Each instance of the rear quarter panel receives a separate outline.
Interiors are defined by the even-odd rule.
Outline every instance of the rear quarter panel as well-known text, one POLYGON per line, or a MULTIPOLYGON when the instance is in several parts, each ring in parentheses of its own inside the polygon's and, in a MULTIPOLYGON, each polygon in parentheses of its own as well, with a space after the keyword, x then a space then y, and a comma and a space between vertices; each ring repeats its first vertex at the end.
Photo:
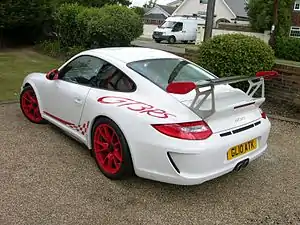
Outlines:
MULTIPOLYGON (((82 116, 81 121, 89 121, 89 134, 92 134, 92 126, 98 116, 104 116, 113 120, 121 129, 129 144, 137 139, 145 138, 149 137, 148 131, 151 132, 155 129, 150 126, 152 124, 162 124, 195 121, 200 120, 200 118, 184 105, 178 101, 175 97, 169 94, 140 75, 128 69, 127 74, 135 81, 137 88, 134 92, 126 93, 93 88, 91 89, 87 98, 82 116)), ((87 143, 89 148, 91 148, 91 135, 88 135, 87 143)))

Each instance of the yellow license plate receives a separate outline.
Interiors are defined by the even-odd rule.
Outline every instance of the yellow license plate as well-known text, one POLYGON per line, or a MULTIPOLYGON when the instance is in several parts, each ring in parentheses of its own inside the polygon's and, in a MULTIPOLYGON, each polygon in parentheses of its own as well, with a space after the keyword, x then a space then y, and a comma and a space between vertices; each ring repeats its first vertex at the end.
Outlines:
POLYGON ((228 150, 227 155, 227 159, 230 160, 231 160, 237 157, 245 154, 256 149, 257 147, 257 139, 254 139, 249 141, 233 147, 228 150))

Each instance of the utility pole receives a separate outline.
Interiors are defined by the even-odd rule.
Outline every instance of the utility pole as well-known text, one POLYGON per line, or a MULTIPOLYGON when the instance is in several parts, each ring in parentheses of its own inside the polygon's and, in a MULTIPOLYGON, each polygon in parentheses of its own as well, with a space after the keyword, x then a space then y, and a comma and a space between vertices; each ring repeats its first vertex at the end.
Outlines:
POLYGON ((212 34, 213 23, 214 17, 215 5, 215 1, 217 0, 208 0, 207 8, 206 13, 205 31, 204 36, 204 41, 206 41, 211 38, 212 34))
POLYGON ((276 43, 276 34, 278 22, 278 2, 279 2, 278 0, 274 0, 273 11, 273 24, 271 30, 271 34, 269 42, 269 44, 274 50, 276 43))

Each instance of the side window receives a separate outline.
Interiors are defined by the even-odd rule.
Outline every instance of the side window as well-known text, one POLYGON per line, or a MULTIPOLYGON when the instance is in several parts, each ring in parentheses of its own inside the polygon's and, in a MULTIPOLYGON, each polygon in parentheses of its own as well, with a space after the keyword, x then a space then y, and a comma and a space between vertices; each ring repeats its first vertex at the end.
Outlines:
POLYGON ((93 80, 91 86, 98 88, 105 89, 113 91, 129 92, 134 91, 135 87, 135 85, 133 81, 119 69, 107 62, 103 62, 103 65, 97 74, 96 78, 93 80))
POLYGON ((65 66, 60 72, 60 79, 66 81, 79 84, 86 85, 90 86, 91 81, 95 78, 98 73, 100 69, 103 65, 103 61, 98 58, 90 56, 79 56, 79 57, 75 59, 65 66))
POLYGON ((182 31, 183 27, 183 23, 181 22, 177 22, 174 26, 172 30, 173 31, 175 32, 182 31))

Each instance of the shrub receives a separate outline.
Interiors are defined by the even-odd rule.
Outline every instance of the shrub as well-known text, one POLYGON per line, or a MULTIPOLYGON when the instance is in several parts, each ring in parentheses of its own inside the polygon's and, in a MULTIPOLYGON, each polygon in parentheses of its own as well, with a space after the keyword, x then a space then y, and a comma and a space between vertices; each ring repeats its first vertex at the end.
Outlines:
POLYGON ((84 7, 77 4, 62 4, 56 13, 57 23, 57 30, 60 37, 60 41, 63 46, 82 46, 87 48, 94 47, 125 46, 129 45, 131 41, 140 36, 143 31, 143 26, 142 19, 132 10, 126 7, 117 5, 108 5, 101 8, 84 7))
POLYGON ((288 37, 278 37, 276 41, 276 44, 275 53, 278 58, 295 61, 300 61, 300 39, 288 37))
POLYGON ((24 44, 33 43, 37 39, 43 36, 43 29, 45 24, 51 24, 53 21, 52 15, 53 9, 51 2, 46 0, 29 0, 31 1, 23 0, 0 0, 0 41, 1 43, 1 38, 5 38, 12 42, 24 44))
POLYGON ((58 40, 51 41, 47 40, 41 42, 35 46, 36 49, 44 54, 54 57, 61 58, 65 60, 85 50, 85 48, 81 46, 77 46, 67 47, 62 46, 58 40))
POLYGON ((225 35, 219 35, 214 37, 208 41, 203 43, 199 46, 199 50, 198 63, 203 67, 212 72, 219 77, 243 75, 244 76, 254 76, 257 71, 267 70, 271 70, 274 64, 275 60, 274 52, 270 46, 263 41, 258 38, 250 36, 239 34, 227 34, 225 35))
POLYGON ((76 3, 74 4, 62 4, 57 10, 55 14, 56 21, 55 22, 56 30, 59 36, 59 39, 62 46, 71 46, 78 45, 82 42, 80 35, 81 31, 84 31, 85 27, 83 25, 79 24, 77 18, 79 13, 83 11, 86 7, 81 6, 76 3))

